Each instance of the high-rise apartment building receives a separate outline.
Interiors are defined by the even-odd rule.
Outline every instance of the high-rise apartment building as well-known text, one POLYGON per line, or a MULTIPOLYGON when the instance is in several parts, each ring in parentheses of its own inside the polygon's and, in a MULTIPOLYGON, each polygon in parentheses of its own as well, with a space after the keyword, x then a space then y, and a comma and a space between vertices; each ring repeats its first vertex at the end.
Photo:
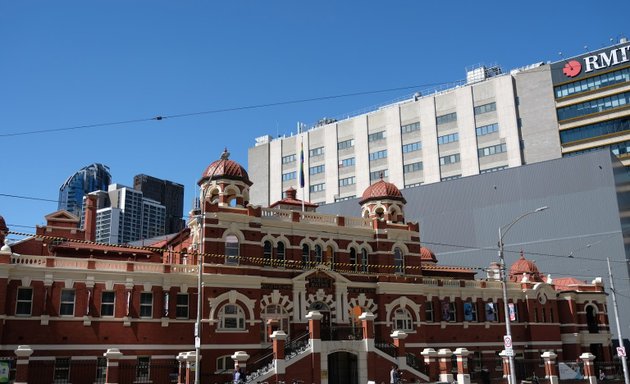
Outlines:
POLYGON ((184 186, 181 184, 169 181, 142 174, 134 176, 134 189, 142 192, 145 197, 156 201, 163 205, 166 209, 165 233, 169 234, 177 232, 184 228, 183 212, 184 186))
POLYGON ((106 190, 111 181, 111 176, 108 167, 102 164, 94 163, 81 169, 68 178, 61 186, 59 190, 59 197, 58 210, 65 209, 80 218, 83 206, 83 199, 85 195, 91 192, 99 190, 106 190))
MULTIPOLYGON (((567 156, 605 146, 620 155, 626 154, 630 145, 630 46, 624 39, 620 44, 551 64, 540 62, 505 73, 497 67, 481 67, 468 72, 466 82, 450 89, 425 91, 405 100, 384 106, 371 112, 337 121, 329 118, 314 127, 291 136, 274 139, 269 136, 257 137, 255 146, 249 149, 249 172, 254 183, 251 192, 251 203, 265 205, 282 198, 282 193, 292 186, 299 188, 300 154, 303 147, 305 187, 297 192, 299 197, 314 203, 329 203, 356 197, 372 183, 381 177, 403 188, 454 179, 567 156)), ((630 164, 630 160, 620 156, 625 165, 630 164)))
POLYGON ((164 229, 166 210, 164 206, 157 201, 144 197, 142 192, 119 184, 110 184, 107 191, 96 191, 90 194, 97 196, 96 233, 96 241, 105 243, 118 244, 124 244, 139 240, 165 235, 164 229))

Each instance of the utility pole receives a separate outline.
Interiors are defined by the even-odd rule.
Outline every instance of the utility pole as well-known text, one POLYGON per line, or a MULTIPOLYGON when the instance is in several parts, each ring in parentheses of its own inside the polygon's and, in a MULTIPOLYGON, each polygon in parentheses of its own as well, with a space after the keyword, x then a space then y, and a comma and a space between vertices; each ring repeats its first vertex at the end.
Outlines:
MULTIPOLYGON (((608 271, 610 283, 610 288, 612 296, 614 312, 618 338, 619 338, 619 343, 621 348, 624 348, 624 344, 622 335, 621 331, 620 322, 618 314, 618 310, 614 285, 612 273, 610 264, 610 260, 607 256, 607 261, 608 271)), ((630 377, 628 371, 627 359, 626 356, 619 356, 621 360, 624 374, 624 380, 625 384, 630 384, 630 377)))

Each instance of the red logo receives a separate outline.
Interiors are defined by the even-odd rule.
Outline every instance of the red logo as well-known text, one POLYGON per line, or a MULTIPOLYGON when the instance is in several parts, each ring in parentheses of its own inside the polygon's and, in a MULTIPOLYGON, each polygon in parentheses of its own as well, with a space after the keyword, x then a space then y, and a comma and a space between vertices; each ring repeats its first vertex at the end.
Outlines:
POLYGON ((571 77, 572 78, 580 74, 582 68, 581 63, 575 60, 571 60, 565 64, 564 69, 563 67, 563 72, 567 77, 571 77))

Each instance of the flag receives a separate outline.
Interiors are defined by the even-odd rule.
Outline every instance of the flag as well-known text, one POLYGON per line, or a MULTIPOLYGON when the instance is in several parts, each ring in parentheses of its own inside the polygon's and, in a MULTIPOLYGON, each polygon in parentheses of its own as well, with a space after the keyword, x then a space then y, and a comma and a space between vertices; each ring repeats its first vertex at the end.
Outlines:
POLYGON ((304 157, 303 142, 301 143, 300 162, 300 187, 303 188, 304 188, 305 184, 304 169, 304 157))

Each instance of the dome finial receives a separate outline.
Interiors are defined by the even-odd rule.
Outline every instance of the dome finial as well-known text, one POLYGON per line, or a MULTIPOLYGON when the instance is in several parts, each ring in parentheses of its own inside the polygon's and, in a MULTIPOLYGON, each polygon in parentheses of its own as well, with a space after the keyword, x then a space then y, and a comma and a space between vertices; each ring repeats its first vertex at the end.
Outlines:
POLYGON ((382 170, 380 173, 380 179, 383 180, 384 174, 382 170))
POLYGON ((220 160, 228 160, 230 153, 229 151, 228 153, 227 147, 225 147, 223 153, 222 153, 220 158, 222 159, 220 160))

